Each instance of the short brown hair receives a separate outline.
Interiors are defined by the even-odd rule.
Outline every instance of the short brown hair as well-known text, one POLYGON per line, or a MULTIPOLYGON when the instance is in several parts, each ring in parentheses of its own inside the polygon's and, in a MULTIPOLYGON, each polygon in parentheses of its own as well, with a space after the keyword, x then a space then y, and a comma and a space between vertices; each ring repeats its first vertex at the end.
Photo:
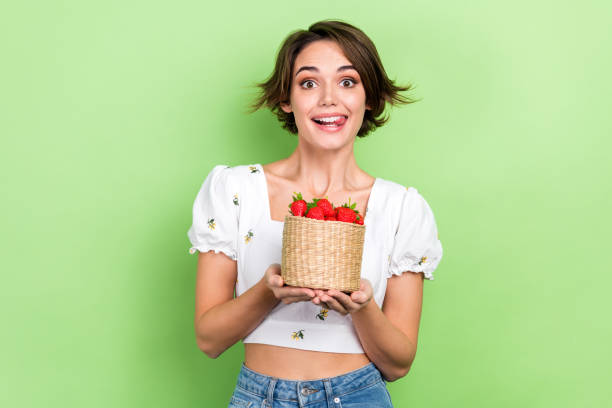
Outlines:
POLYGON ((253 113, 264 105, 276 114, 283 128, 294 134, 298 133, 293 112, 287 113, 280 108, 280 103, 289 103, 293 66, 298 54, 306 45, 319 40, 333 40, 338 44, 361 77, 366 96, 366 104, 372 108, 365 111, 362 125, 357 134, 358 137, 364 137, 376 128, 388 122, 389 116, 382 117, 387 102, 392 105, 413 103, 417 101, 398 93, 413 89, 413 85, 398 86, 387 76, 375 46, 368 36, 361 30, 345 22, 337 20, 323 20, 313 24, 306 30, 297 30, 289 34, 282 44, 278 53, 274 70, 270 77, 264 82, 254 84, 259 88, 261 93, 250 107, 253 113))

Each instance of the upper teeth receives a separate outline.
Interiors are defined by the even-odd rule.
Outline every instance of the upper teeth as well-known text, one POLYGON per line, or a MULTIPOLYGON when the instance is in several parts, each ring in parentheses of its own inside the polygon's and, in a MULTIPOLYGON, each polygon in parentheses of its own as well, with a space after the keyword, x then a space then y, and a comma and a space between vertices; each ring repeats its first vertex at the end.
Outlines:
POLYGON ((343 117, 341 116, 335 116, 333 117, 328 117, 320 118, 316 118, 316 120, 326 122, 333 122, 343 117))

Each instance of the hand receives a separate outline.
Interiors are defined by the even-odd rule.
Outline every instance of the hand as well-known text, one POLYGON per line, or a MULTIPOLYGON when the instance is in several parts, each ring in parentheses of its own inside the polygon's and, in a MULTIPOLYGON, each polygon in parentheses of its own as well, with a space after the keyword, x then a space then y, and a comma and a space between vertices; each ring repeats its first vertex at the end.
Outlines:
POLYGON ((356 312, 366 306, 373 296, 373 290, 370 282, 366 279, 361 279, 359 291, 352 292, 350 296, 340 291, 333 289, 325 290, 315 289, 314 291, 316 295, 312 300, 313 303, 322 305, 328 309, 331 309, 336 311, 343 315, 356 312))
POLYGON ((308 288, 289 286, 285 286, 281 274, 281 265, 277 264, 271 264, 265 272, 263 279, 266 285, 273 293, 276 298, 279 299, 286 304, 303 301, 309 301, 316 295, 312 289, 308 288))

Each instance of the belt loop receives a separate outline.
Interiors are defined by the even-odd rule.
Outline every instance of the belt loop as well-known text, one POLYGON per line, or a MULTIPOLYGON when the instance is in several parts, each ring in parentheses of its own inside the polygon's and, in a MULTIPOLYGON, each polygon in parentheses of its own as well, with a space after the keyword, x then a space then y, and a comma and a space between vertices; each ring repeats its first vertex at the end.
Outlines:
POLYGON ((334 400, 333 390, 332 389, 330 379, 326 378, 322 380, 325 388, 326 394, 327 403, 329 407, 332 407, 336 406, 334 400))
POLYGON ((267 404, 272 408, 273 404, 274 396, 273 398, 275 386, 277 382, 277 378, 271 378, 268 387, 266 401, 267 399, 267 404))

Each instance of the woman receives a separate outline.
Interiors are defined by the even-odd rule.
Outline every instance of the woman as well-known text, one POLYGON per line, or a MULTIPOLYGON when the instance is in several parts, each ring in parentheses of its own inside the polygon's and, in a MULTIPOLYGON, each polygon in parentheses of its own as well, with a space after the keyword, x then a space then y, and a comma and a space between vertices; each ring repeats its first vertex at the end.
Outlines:
POLYGON ((188 233, 192 245, 191 252, 199 251, 196 290, 195 328, 198 347, 213 359, 240 340, 244 343, 245 357, 229 407, 253 407, 336 407, 360 402, 369 407, 392 407, 385 381, 393 381, 406 375, 415 357, 422 301, 423 278, 433 279, 432 273, 440 261, 442 251, 432 210, 416 189, 372 176, 359 168, 354 157, 353 147, 356 137, 363 137, 388 120, 381 117, 386 103, 413 103, 398 93, 411 88, 395 86, 387 77, 373 43, 360 29, 341 21, 322 21, 288 36, 279 52, 274 73, 261 87, 263 92, 253 106, 255 110, 265 105, 277 114, 284 128, 298 136, 298 146, 289 157, 266 165, 217 166, 209 173, 196 198, 193 210, 193 224, 188 233), (324 196, 337 205, 351 198, 364 218, 366 229, 360 290, 348 295, 339 291, 285 286, 280 275, 283 220, 293 193, 300 191, 307 202, 324 196))

